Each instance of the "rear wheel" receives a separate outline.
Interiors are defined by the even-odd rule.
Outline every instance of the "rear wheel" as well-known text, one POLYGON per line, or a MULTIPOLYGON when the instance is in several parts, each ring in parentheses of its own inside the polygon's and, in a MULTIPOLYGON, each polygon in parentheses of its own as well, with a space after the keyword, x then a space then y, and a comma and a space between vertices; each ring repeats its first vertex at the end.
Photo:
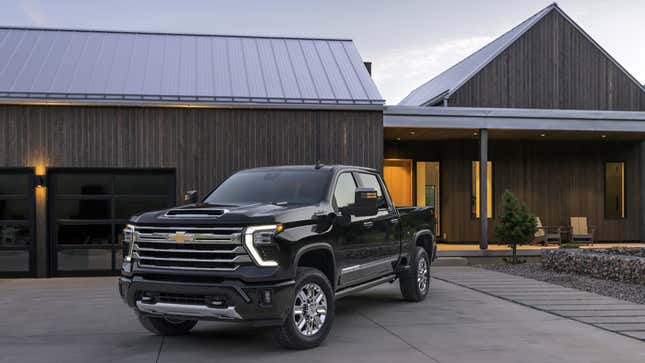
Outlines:
POLYGON ((414 302, 423 301, 426 297, 429 291, 430 277, 430 263, 428 255, 424 248, 417 246, 415 255, 410 265, 411 268, 402 275, 400 279, 400 288, 402 295, 405 300, 414 302))
POLYGON ((283 324, 277 337, 280 344, 288 349, 306 349, 316 347, 322 343, 330 331, 334 315, 334 298, 331 285, 325 275, 317 269, 309 268, 299 268, 297 274, 294 299, 288 315, 283 324))
POLYGON ((137 313, 139 320, 144 327, 151 332, 157 335, 167 336, 187 334, 198 322, 195 320, 178 320, 168 319, 161 317, 155 317, 137 313))

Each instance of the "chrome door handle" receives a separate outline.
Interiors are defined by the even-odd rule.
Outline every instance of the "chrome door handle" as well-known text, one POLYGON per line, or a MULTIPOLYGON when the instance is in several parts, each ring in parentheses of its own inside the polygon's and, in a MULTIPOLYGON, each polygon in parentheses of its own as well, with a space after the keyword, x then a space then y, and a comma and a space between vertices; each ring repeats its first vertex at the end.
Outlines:
POLYGON ((390 220, 390 223, 394 224, 398 224, 399 223, 399 219, 398 218, 394 218, 390 220))
POLYGON ((367 228, 369 228, 373 227, 374 223, 371 221, 367 221, 363 223, 363 226, 367 228))

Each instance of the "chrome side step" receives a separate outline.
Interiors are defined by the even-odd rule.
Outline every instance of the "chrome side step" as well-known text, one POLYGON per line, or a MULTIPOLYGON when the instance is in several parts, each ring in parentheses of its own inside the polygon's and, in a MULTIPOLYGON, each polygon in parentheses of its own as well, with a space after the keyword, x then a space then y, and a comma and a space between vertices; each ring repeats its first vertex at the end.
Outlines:
POLYGON ((380 278, 363 283, 358 285, 349 287, 336 292, 335 297, 337 299, 339 299, 349 295, 381 284, 387 282, 392 282, 397 279, 397 274, 391 274, 380 278))
POLYGON ((203 305, 174 304, 170 303, 162 303, 148 304, 141 301, 137 301, 136 304, 138 310, 142 312, 154 315, 167 316, 182 316, 199 318, 212 319, 235 320, 241 320, 242 318, 237 312, 234 306, 230 306, 225 308, 213 308, 203 305))

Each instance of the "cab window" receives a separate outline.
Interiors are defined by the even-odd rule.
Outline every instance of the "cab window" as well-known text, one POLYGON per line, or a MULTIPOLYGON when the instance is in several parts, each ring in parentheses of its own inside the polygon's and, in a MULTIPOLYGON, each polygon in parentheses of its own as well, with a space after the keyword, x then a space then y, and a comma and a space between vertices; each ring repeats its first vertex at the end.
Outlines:
POLYGON ((336 207, 339 208, 347 207, 355 202, 355 190, 357 187, 356 183, 351 173, 344 173, 339 176, 337 181, 336 186, 334 193, 334 202, 336 207))

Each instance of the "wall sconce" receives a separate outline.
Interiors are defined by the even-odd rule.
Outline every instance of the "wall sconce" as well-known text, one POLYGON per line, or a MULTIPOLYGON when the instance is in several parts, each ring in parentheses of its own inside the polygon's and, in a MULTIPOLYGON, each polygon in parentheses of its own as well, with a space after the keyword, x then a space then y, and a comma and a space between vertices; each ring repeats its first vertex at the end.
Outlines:
POLYGON ((44 175, 37 175, 36 174, 35 179, 36 188, 42 188, 46 187, 46 176, 44 175))

